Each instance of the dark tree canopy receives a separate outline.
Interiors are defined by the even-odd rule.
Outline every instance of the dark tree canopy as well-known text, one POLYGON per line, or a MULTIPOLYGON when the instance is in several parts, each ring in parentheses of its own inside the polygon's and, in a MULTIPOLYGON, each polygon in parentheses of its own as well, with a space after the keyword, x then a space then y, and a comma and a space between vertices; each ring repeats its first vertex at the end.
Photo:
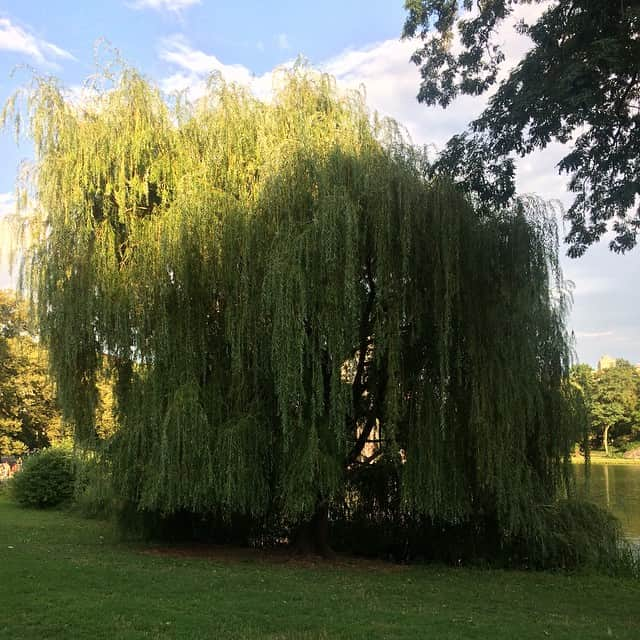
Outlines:
MULTIPOLYGON (((611 227, 616 234, 609 247, 619 253, 635 247, 640 226, 640 0, 555 0, 534 24, 519 23, 518 30, 531 38, 534 46, 499 85, 482 115, 470 124, 470 131, 453 137, 433 170, 453 175, 482 202, 503 205, 514 196, 513 154, 525 155, 554 141, 571 143, 572 151, 559 162, 558 169, 570 176, 569 188, 576 196, 566 215, 571 227, 566 238, 571 256, 580 256, 611 227)), ((504 55, 495 41, 496 29, 519 4, 529 4, 537 0, 491 0, 475 3, 470 0, 406 0, 407 16, 403 37, 421 36, 425 44, 413 54, 413 61, 420 66, 423 79, 417 100, 446 107, 460 94, 480 95, 496 83, 504 55), (456 25, 462 47, 458 54, 452 47, 456 25)))
POLYGON ((531 526, 531 504, 548 502, 570 482, 569 451, 580 434, 567 381, 570 349, 564 325, 566 306, 554 223, 534 199, 484 219, 447 181, 423 179, 421 155, 403 140, 395 123, 370 116, 359 93, 341 94, 331 78, 301 68, 283 75, 271 103, 263 103, 244 90, 213 77, 206 95, 195 103, 165 100, 157 89, 128 68, 93 99, 77 106, 52 82, 37 81, 28 96, 30 132, 38 152, 29 188, 34 210, 29 229, 35 240, 27 264, 27 281, 38 301, 42 336, 49 348, 63 408, 81 442, 91 442, 97 373, 105 352, 116 368, 114 383, 120 426, 108 451, 119 496, 141 511, 239 514, 254 520, 272 514, 298 524, 345 498, 348 478, 364 465, 393 469, 400 478, 403 510, 452 523, 491 511, 507 533, 531 526))

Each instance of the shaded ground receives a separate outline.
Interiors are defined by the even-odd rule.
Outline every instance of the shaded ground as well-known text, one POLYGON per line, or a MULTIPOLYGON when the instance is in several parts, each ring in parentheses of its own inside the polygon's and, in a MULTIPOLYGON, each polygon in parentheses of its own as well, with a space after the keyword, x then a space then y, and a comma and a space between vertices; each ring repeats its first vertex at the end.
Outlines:
POLYGON ((630 579, 615 579, 604 576, 399 566, 341 557, 332 561, 292 556, 286 553, 203 547, 153 547, 122 544, 104 522, 86 520, 63 512, 42 512, 20 509, 0 497, 0 638, 55 638, 90 639, 185 638, 435 638, 439 639, 614 638, 637 639, 640 635, 640 582, 630 579))
POLYGON ((168 546, 150 545, 142 549, 142 554, 171 558, 195 558, 224 563, 251 563, 274 566, 286 566, 294 568, 311 569, 319 568, 326 569, 344 569, 358 571, 370 571, 393 572, 401 571, 409 567, 404 565, 367 558, 361 558, 346 554, 333 553, 329 558, 311 554, 300 554, 286 548, 278 549, 257 549, 220 545, 196 544, 198 545, 172 545, 168 546))

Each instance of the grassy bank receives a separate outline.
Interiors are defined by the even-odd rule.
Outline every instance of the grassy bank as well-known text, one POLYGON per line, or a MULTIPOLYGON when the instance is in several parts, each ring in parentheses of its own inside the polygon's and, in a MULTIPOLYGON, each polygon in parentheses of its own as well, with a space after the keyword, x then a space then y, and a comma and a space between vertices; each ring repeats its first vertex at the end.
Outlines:
POLYGON ((408 567, 342 558, 330 563, 296 559, 287 555, 200 548, 197 552, 120 543, 106 523, 86 520, 65 512, 24 510, 0 496, 0 602, 2 606, 0 638, 89 638, 93 639, 146 638, 448 638, 452 639, 481 638, 638 638, 639 582, 631 579, 615 579, 604 576, 514 572, 426 567, 408 567))
MULTIPOLYGON (((602 452, 592 452, 590 455, 591 464, 595 464, 602 465, 600 464, 615 465, 627 465, 636 466, 640 465, 640 459, 627 459, 620 457, 608 457, 602 452)), ((577 464, 584 464, 584 457, 579 455, 577 456, 572 456, 572 463, 577 464)))

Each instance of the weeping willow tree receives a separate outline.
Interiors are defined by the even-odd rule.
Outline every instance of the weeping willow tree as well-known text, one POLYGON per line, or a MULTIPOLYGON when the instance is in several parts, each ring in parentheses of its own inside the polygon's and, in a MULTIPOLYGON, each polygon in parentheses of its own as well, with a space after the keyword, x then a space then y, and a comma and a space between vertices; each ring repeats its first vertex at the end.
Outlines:
POLYGON ((32 207, 29 230, 32 239, 24 279, 37 301, 42 336, 48 347, 62 407, 83 446, 92 446, 97 377, 105 353, 115 368, 114 387, 120 426, 108 452, 118 496, 141 512, 237 515, 256 521, 274 513, 294 526, 312 522, 321 534, 330 505, 344 498, 348 479, 360 466, 386 463, 400 475, 402 511, 445 522, 461 522, 489 509, 504 532, 519 533, 531 526, 531 505, 551 501, 570 481, 568 454, 580 431, 568 396, 569 345, 564 326, 566 303, 554 225, 535 200, 520 201, 514 209, 482 217, 450 184, 425 180, 424 159, 406 140, 396 123, 370 115, 361 94, 339 92, 332 78, 301 68, 285 73, 269 104, 258 100, 246 90, 213 78, 201 100, 169 99, 136 72, 127 68, 84 101, 74 101, 52 80, 36 80, 27 95, 27 119, 37 158, 24 188, 32 207))

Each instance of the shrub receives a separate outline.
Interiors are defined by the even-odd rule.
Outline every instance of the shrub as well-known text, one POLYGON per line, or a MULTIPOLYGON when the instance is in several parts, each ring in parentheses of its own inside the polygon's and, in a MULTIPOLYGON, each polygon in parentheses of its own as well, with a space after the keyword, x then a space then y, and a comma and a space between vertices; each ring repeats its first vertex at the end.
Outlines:
POLYGON ((571 499, 559 501, 551 505, 538 508, 538 528, 525 542, 531 566, 544 569, 551 568, 559 568, 572 569, 580 567, 590 567, 616 572, 624 569, 628 565, 619 521, 608 511, 588 501, 571 499))
POLYGON ((54 448, 44 450, 25 459, 22 470, 13 477, 12 484, 12 493, 17 502, 22 506, 42 508, 56 506, 68 500, 73 496, 75 479, 75 469, 72 455, 68 450, 54 448))

